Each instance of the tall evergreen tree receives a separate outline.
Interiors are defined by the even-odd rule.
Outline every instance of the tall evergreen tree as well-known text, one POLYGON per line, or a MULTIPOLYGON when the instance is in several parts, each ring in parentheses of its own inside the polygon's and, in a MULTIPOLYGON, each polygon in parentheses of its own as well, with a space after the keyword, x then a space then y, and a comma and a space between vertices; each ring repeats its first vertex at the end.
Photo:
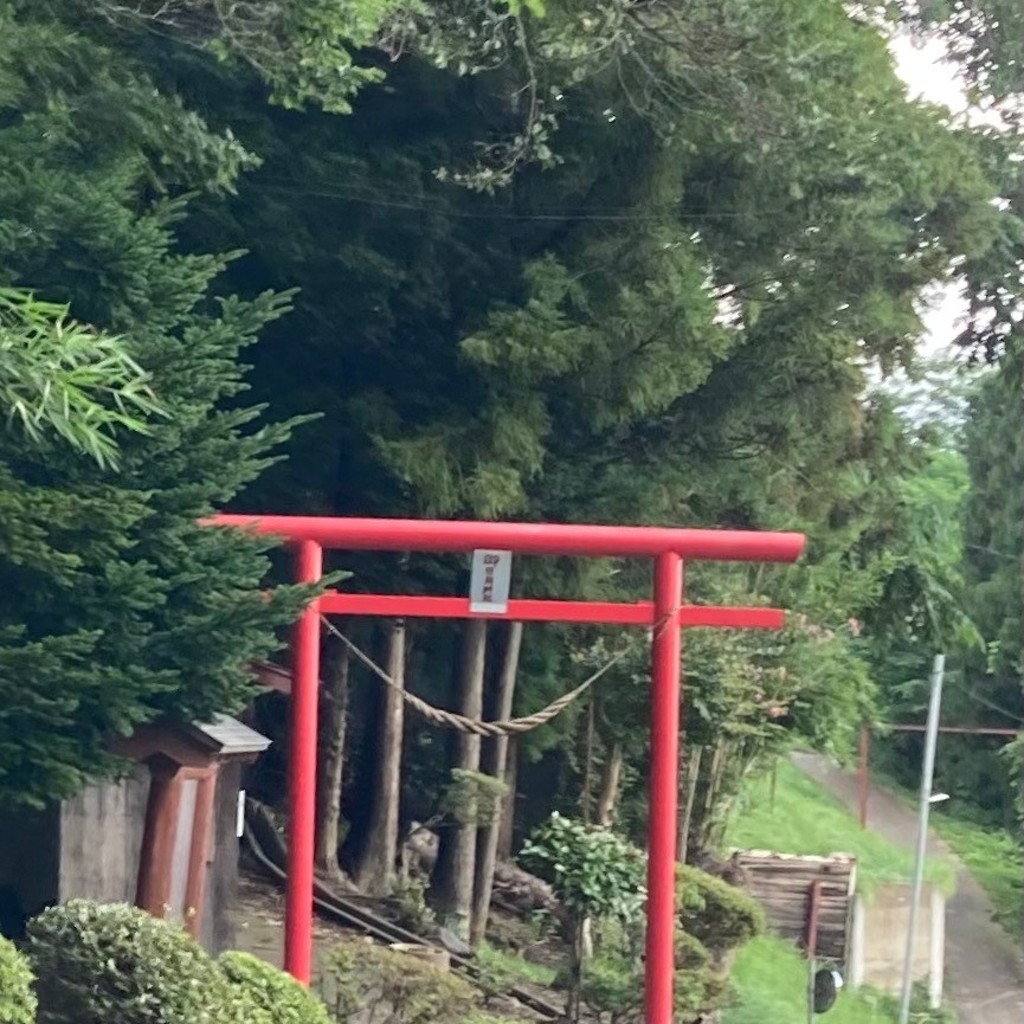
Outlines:
POLYGON ((239 707, 249 691, 248 665, 276 646, 275 629, 293 613, 297 594, 285 589, 264 600, 259 590, 268 566, 266 542, 200 526, 198 521, 256 477, 288 435, 288 425, 263 426, 260 406, 220 407, 244 390, 239 352, 286 303, 269 292, 250 302, 215 298, 210 286, 228 263, 224 256, 183 254, 176 243, 175 224, 187 215, 185 191, 228 187, 248 157, 229 136, 213 133, 174 98, 160 93, 130 61, 46 13, 53 6, 4 1, 0 13, 0 284, 35 288, 46 299, 69 304, 73 317, 124 338, 129 355, 148 372, 163 414, 150 420, 147 434, 124 434, 116 474, 58 443, 30 448, 11 432, 0 435, 0 579, 0 802, 31 804, 71 795, 96 774, 113 769, 107 742, 160 715, 198 719, 239 707))

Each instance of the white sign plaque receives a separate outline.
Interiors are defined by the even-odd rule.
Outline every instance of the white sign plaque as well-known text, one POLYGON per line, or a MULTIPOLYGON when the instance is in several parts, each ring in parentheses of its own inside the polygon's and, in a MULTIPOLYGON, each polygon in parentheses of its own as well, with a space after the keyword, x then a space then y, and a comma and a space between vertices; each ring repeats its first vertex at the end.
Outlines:
POLYGON ((474 614, 507 614, 511 575, 512 552, 501 550, 486 550, 478 549, 473 552, 470 588, 470 612, 474 614))

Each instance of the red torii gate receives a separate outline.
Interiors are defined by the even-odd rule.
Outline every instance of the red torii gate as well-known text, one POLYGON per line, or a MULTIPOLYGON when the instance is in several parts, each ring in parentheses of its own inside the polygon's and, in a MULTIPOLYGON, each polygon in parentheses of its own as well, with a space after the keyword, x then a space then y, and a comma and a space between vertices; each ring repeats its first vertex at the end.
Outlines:
MULTIPOLYGON (((620 624, 653 627, 650 796, 645 1005, 645 1024, 669 1024, 673 1021, 676 843, 681 687, 681 627, 781 628, 785 613, 767 608, 709 607, 683 604, 683 560, 793 562, 804 549, 803 534, 640 527, 287 516, 217 515, 205 524, 243 528, 281 538, 297 549, 297 583, 317 583, 323 575, 323 549, 462 553, 490 549, 528 555, 603 557, 646 557, 654 560, 653 601, 632 603, 549 600, 508 600, 506 612, 486 616, 503 620, 620 624)), ((288 853, 286 902, 285 969, 306 985, 311 975, 320 614, 396 617, 473 618, 469 598, 345 593, 334 591, 320 596, 305 609, 295 629, 290 733, 288 853)))

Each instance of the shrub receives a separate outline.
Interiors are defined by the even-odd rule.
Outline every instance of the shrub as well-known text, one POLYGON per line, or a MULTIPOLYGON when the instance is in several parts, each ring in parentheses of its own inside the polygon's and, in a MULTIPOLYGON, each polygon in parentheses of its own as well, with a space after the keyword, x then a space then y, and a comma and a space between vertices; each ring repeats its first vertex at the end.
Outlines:
MULTIPOLYGON (((694 937, 681 933, 676 937, 675 954, 675 1019, 681 1023, 699 1020, 722 1006, 728 993, 727 976, 714 962, 711 953, 694 937)), ((641 964, 617 959, 598 957, 587 964, 583 979, 583 1002, 602 1019, 612 1024, 638 1024, 643 1018, 643 995, 644 987, 641 964)))
POLYGON ((675 1018, 680 1022, 698 1020, 722 1006, 728 993, 728 977, 726 971, 718 965, 709 949, 697 938, 684 932, 676 936, 675 953, 675 1018))
POLYGON ((241 1024, 259 1019, 250 1004, 235 990, 204 950, 183 931, 168 925, 135 908, 122 905, 100 905, 85 901, 73 901, 46 911, 29 925, 29 958, 38 980, 39 1024, 241 1024))
POLYGON ((259 1015, 259 1024, 330 1024, 330 1018, 324 1005, 317 997, 287 974, 249 954, 238 952, 230 952, 222 955, 218 963, 231 986, 242 989, 247 1000, 259 1015))
POLYGON ((587 963, 583 976, 582 987, 582 1002, 600 1018, 605 1018, 612 1024, 637 1021, 642 1015, 643 982, 639 968, 619 959, 599 957, 587 963))
POLYGON ((32 988, 33 975, 25 959, 9 941, 0 936, 0 1021, 4 1024, 34 1024, 36 1017, 36 1001, 32 988))
POLYGON ((764 931, 764 913, 759 904, 745 891, 699 869, 681 864, 677 869, 677 899, 679 923, 683 931, 697 939, 714 954, 720 955, 743 944, 764 931))
POLYGON ((465 980, 404 953, 379 947, 367 943, 354 942, 340 944, 329 953, 325 966, 324 995, 328 1008, 336 1020, 343 1022, 357 1010, 370 1006, 370 1024, 459 1024, 467 1019, 476 1007, 476 992, 465 980))

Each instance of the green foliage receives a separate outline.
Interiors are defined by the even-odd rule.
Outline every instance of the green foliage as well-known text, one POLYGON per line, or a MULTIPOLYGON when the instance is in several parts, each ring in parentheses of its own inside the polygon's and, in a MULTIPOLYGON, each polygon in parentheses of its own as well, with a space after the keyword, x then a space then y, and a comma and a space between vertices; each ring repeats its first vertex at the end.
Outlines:
MULTIPOLYGON (((676 1018, 681 1021, 697 1020, 723 1006, 728 996, 727 973, 728 952, 744 945, 764 929, 764 917, 760 907, 746 893, 698 869, 680 865, 677 897, 679 927, 676 942, 676 1018)), ((637 959, 615 958, 605 955, 588 963, 583 977, 582 998, 584 1003, 612 1024, 640 1020, 642 1015, 642 966, 637 959)))
POLYGON ((428 905, 426 884, 417 879, 397 880, 392 897, 397 908, 399 924, 416 932, 423 932, 435 919, 434 910, 428 905))
POLYGON ((118 0, 90 0, 84 5, 101 14, 109 22, 137 33, 156 29, 191 45, 207 49, 221 59, 250 67, 271 87, 273 100, 290 109, 312 104, 337 113, 349 113, 353 96, 365 85, 383 78, 381 70, 356 63, 352 52, 373 42, 389 14, 398 6, 397 0, 285 0, 281 2, 254 0, 222 6, 214 0, 183 0, 173 5, 145 0, 123 3, 118 0))
POLYGON ((235 991, 201 947, 182 931, 164 924, 138 909, 120 905, 99 905, 83 901, 73 901, 46 911, 29 925, 29 958, 37 980, 40 1024, 229 1024, 253 1019, 254 1008, 243 992, 235 991))
POLYGON ((340 944, 329 952, 324 969, 323 995, 328 1009, 338 1022, 346 1021, 353 1012, 369 1007, 371 1024, 435 1024, 438 1020, 461 1024, 474 1012, 477 995, 468 983, 450 972, 439 969, 407 953, 378 947, 366 942, 340 944))
MULTIPOLYGON (((779 761, 774 804, 771 799, 769 779, 763 775, 749 780, 726 835, 727 846, 740 849, 767 849, 782 853, 826 856, 833 853, 847 853, 858 857, 858 885, 867 892, 874 884, 907 880, 912 871, 912 853, 871 832, 861 829, 855 817, 819 786, 786 760, 779 761)), ((955 870, 945 861, 928 860, 925 874, 932 883, 950 892, 955 883, 955 870)))
POLYGON ((492 1014, 481 1010, 477 1010, 472 1012, 464 1019, 463 1024, 523 1024, 523 1018, 513 1018, 492 1014))
MULTIPOLYGON (((769 935, 753 941, 739 952, 732 973, 735 998, 723 1014, 723 1024, 761 1024, 767 1020, 781 1024, 802 1024, 807 1018, 807 963, 802 953, 790 944, 769 935)), ((870 990, 852 991, 844 988, 832 1010, 821 1019, 832 1024, 895 1024, 898 1017, 888 998, 880 996, 870 990)))
POLYGON ((480 970, 480 977, 483 984, 499 991, 504 991, 523 981, 547 988, 552 987, 557 973, 553 968, 545 964, 532 962, 519 954, 497 948, 484 941, 474 952, 474 960, 480 970))
POLYGON ((755 900, 741 889, 690 865, 680 865, 677 869, 677 899, 679 923, 684 932, 698 940, 710 951, 719 955, 744 944, 763 932, 765 923, 763 910, 755 900))
POLYGON ((116 465, 115 429, 146 431, 145 418, 159 410, 148 385, 148 375, 131 359, 121 339, 103 336, 69 320, 67 307, 40 302, 27 292, 0 288, 0 362, 4 368, 0 384, 0 410, 34 442, 39 443, 51 431, 105 465, 116 465))
MULTIPOLYGON (((193 525, 223 503, 281 511, 798 528, 810 534, 808 557, 794 570, 691 568, 687 589, 696 601, 779 604, 795 612, 781 636, 692 632, 687 751, 701 750, 690 845, 714 844, 746 779, 793 738, 844 753, 862 717, 914 711, 924 648, 985 638, 991 659, 967 653, 964 693, 985 681, 1016 714, 1019 622, 1009 567, 959 566, 957 518, 965 482, 949 438, 926 435, 870 384, 878 370, 913 365, 923 287, 963 273, 972 307, 967 341, 1012 353, 1021 246, 1019 162, 1008 159, 1017 140, 950 124, 944 112, 908 100, 867 6, 808 0, 503 3, 280 2, 0 1, 0 280, 70 306, 69 316, 123 342, 167 412, 144 436, 126 433, 118 478, 58 450, 32 451, 0 438, 7 599, 0 601, 0 705, 14 709, 0 726, 0 799, 36 802, 73 792, 94 772, 114 769, 101 743, 159 715, 201 716, 245 700, 244 665, 269 651, 293 594, 263 605, 264 548, 193 525), (289 432, 263 426, 244 395, 240 348, 260 334, 252 390, 278 416, 324 414, 258 483, 289 432), (280 289, 301 288, 293 316, 279 325, 280 289), (215 304, 215 288, 257 298, 215 304), (237 261, 200 254, 247 250, 237 261)), ((618 819, 634 835, 648 814, 642 785, 649 681, 641 643, 595 695, 595 737, 581 758, 578 707, 522 742, 525 764, 547 755, 559 786, 532 786, 534 820, 575 802, 570 790, 621 741, 626 757, 618 819)), ((968 544, 1013 546, 1019 510, 1002 501, 1018 474, 994 397, 969 448, 977 513, 968 512, 968 544), (1002 508, 999 538, 986 536, 985 508, 1002 508)), ((1005 0, 960 0, 928 13, 903 3, 899 14, 918 26, 933 18, 970 53, 972 85, 1004 98, 1017 46, 971 12, 1013 21, 1005 0)), ((615 632, 548 630, 524 650, 516 713, 530 712, 564 689, 574 656, 595 661, 618 647, 615 632)), ((632 600, 648 595, 649 579, 618 560, 582 566, 517 560, 517 592, 632 600)), ((360 587, 461 593, 463 559, 350 557, 360 587)), ((440 743, 419 737, 406 759, 406 799, 435 805, 449 778, 440 743)), ((444 700, 456 645, 453 631, 427 627, 418 638, 425 697, 444 700)), ((451 810, 485 803, 465 778, 451 810)), ((377 768, 355 743, 354 786, 377 768)), ((1020 404, 1013 380, 1005 378, 1007 408, 1020 404)))
POLYGON ((642 1012, 642 976, 637 967, 619 958, 597 957, 587 965, 582 984, 582 1001, 592 1013, 612 1024, 637 1020, 642 1012))
MULTIPOLYGON (((148 421, 148 431, 120 434, 117 474, 65 446, 30 447, 11 433, 0 437, 0 506, 5 532, 0 568, 4 578, 0 621, 0 803, 33 805, 74 794, 92 777, 119 768, 108 752, 110 741, 157 717, 200 719, 240 708, 252 694, 248 665, 277 648, 275 629, 290 620, 300 597, 294 590, 273 591, 269 603, 260 594, 269 565, 266 542, 201 526, 198 521, 233 498, 273 460, 290 427, 262 424, 260 406, 246 405, 240 352, 287 306, 284 298, 268 292, 250 302, 214 296, 211 286, 229 259, 183 252, 175 229, 188 212, 183 191, 220 192, 250 160, 231 132, 214 132, 173 93, 163 94, 133 59, 91 38, 62 5, 2 2, 0 20, 0 283, 47 296, 46 323, 31 320, 36 354, 51 351, 65 305, 71 318, 60 329, 65 371, 94 373, 85 345, 89 335, 73 324, 92 324, 109 367, 141 402, 151 390, 165 415, 148 421)), ((139 410, 116 390, 107 396, 109 416, 90 420, 102 433, 120 416, 133 419, 139 410)), ((50 390, 67 432, 82 392, 50 390)))
POLYGON ((330 1024, 330 1018, 323 1003, 306 988, 278 969, 246 953, 227 952, 216 961, 232 987, 241 991, 243 1001, 247 1001, 253 1007, 254 1016, 249 1018, 263 1024, 330 1024))
POLYGON ((677 1019, 684 1021, 699 1021, 702 1015, 720 1009, 727 991, 726 973, 721 966, 716 966, 710 951, 693 935, 682 933, 676 937, 675 956, 675 1003, 677 1019))
POLYGON ((970 821, 940 811, 932 816, 932 827, 950 846, 959 859, 983 888, 991 901, 996 918, 1010 935, 1018 935, 1024 916, 1024 857, 1019 840, 1008 830, 996 827, 989 823, 970 821))
MULTIPOLYGON (((718 3, 550 5, 543 19, 490 4, 425 5, 390 19, 383 45, 421 58, 391 64, 386 90, 367 90, 349 119, 254 112, 247 87, 221 69, 190 73, 191 97, 213 123, 230 123, 265 162, 232 200, 205 202, 197 243, 249 248, 253 256, 226 271, 233 288, 303 287, 295 318, 270 331, 256 355, 256 391, 284 412, 325 411, 298 451, 251 493, 253 505, 306 511, 807 529, 809 556, 793 572, 691 570, 687 584, 699 600, 776 603, 798 613, 783 637, 692 633, 687 665, 695 671, 687 747, 706 745, 693 830, 696 846, 718 837, 727 804, 748 772, 795 734, 823 749, 845 752, 861 719, 876 712, 880 638, 895 630, 909 643, 902 607, 919 622, 953 623, 957 602, 938 519, 916 515, 931 498, 902 485, 930 455, 884 396, 864 397, 876 368, 910 364, 920 331, 919 290, 965 261, 1012 269, 1017 216, 990 203, 1002 186, 997 157, 976 134, 950 130, 942 112, 909 102, 879 34, 830 0, 754 0, 722 9, 718 3), (505 185, 500 199, 469 193, 433 177, 437 167, 466 168, 466 151, 481 139, 500 142, 477 156, 505 185), (546 166, 544 174, 518 172, 532 160, 546 166)), ((628 746, 621 821, 632 829, 647 817, 641 785, 648 681, 640 649, 634 663, 612 674, 599 696, 595 761, 607 758, 617 725, 628 746)), ((569 592, 622 600, 646 596, 648 582, 623 564, 541 567, 517 565, 517 590, 540 597, 569 592)), ((528 713, 565 688, 570 649, 587 650, 595 636, 549 632, 530 643, 520 674, 516 712, 528 713)), ((536 810, 569 809, 582 774, 577 709, 523 740, 527 762, 553 748, 563 785, 536 810)), ((451 593, 464 585, 462 560, 413 559, 410 569, 358 558, 360 585, 451 593)), ((448 775, 439 744, 417 740, 411 769, 430 782, 409 787, 413 798, 434 797, 448 775)), ((426 696, 445 699, 453 634, 430 629, 426 696)))
POLYGON ((522 863, 550 882, 556 895, 572 916, 574 927, 573 944, 569 967, 567 1015, 571 1020, 579 1020, 585 974, 582 935, 585 921, 613 921, 624 925, 628 934, 638 926, 646 897, 644 882, 646 860, 643 854, 623 837, 607 829, 564 817, 556 812, 531 834, 520 853, 522 863))
MULTIPOLYGON (((679 933, 676 940, 675 967, 675 1019, 681 1022, 700 1021, 703 1015, 712 1013, 724 1005, 728 992, 725 971, 714 963, 711 954, 695 936, 679 933)), ((583 981, 582 999, 588 1008, 610 1024, 631 1024, 643 1020, 643 972, 640 964, 619 959, 599 957, 588 964, 583 981)))
POLYGON ((456 768, 451 771, 452 781, 441 796, 440 809, 453 821, 461 825, 468 824, 488 825, 499 811, 508 789, 504 782, 484 773, 456 768))
POLYGON ((1024 89, 1024 13, 1014 0, 944 0, 929 2, 918 0, 888 0, 884 5, 890 15, 917 30, 927 32, 942 39, 949 51, 951 61, 955 62, 965 76, 969 87, 969 98, 976 103, 985 101, 1008 105, 1011 115, 1015 97, 1024 89))
POLYGON ((35 1024, 37 1003, 33 988, 33 975, 26 960, 8 940, 0 937, 0 1019, 6 1024, 35 1024))
POLYGON ((646 863, 642 853, 622 837, 608 830, 555 814, 532 834, 520 853, 521 861, 551 883, 559 899, 578 918, 614 918, 627 923, 637 920, 646 896, 644 885, 646 863))

